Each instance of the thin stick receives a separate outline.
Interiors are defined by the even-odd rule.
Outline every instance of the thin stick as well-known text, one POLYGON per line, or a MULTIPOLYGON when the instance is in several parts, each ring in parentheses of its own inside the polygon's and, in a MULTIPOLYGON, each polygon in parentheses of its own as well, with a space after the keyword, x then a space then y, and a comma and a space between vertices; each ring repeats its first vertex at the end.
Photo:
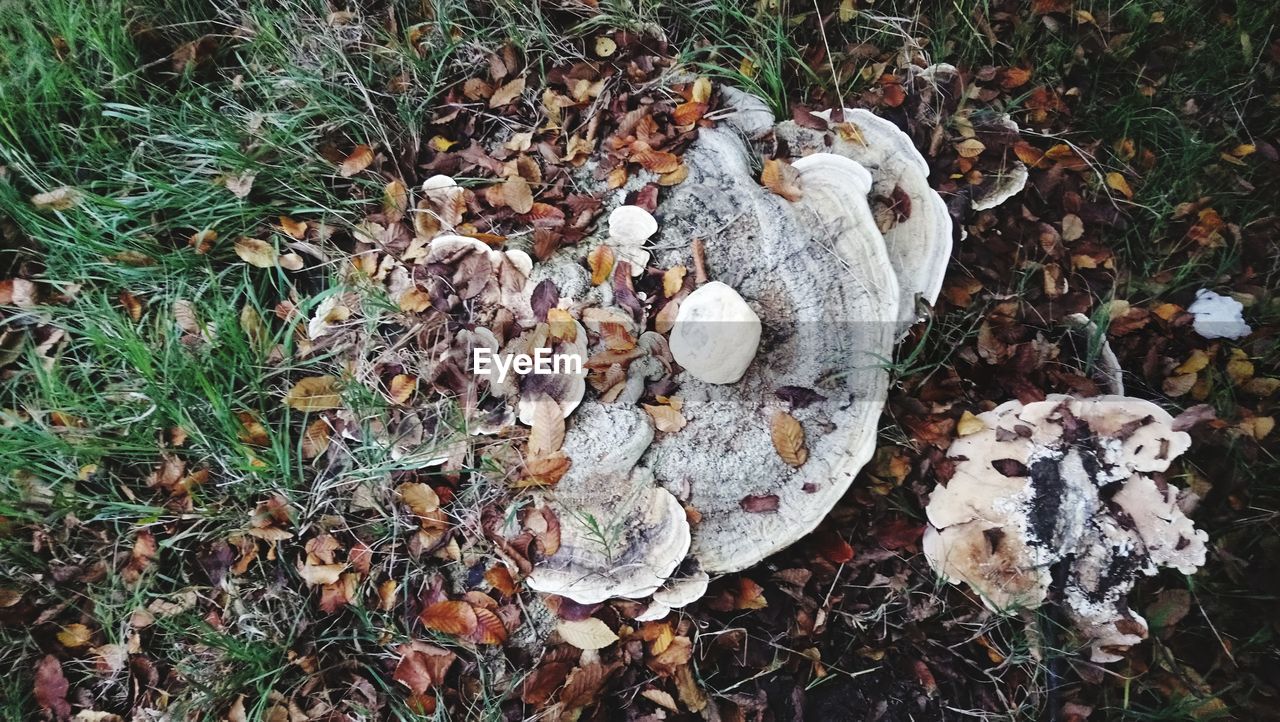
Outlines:
POLYGON ((692 246, 693 259, 695 270, 695 283, 700 286, 708 281, 708 276, 705 263, 705 251, 702 239, 693 239, 692 246))

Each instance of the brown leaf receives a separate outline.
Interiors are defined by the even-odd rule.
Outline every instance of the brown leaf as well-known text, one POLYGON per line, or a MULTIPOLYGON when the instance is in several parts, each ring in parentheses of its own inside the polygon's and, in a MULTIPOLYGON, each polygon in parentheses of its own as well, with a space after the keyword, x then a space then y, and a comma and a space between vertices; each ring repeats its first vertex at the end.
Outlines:
POLYGON ((464 601, 456 601, 444 600, 429 606, 422 611, 419 617, 424 626, 443 633, 460 637, 468 637, 476 633, 478 627, 477 610, 470 604, 464 601))
POLYGON ((342 177, 351 177, 363 171, 369 167, 373 161, 374 157, 373 150, 369 145, 363 144, 359 144, 342 162, 339 168, 339 172, 342 177))
POLYGON ((154 560, 158 553, 158 545, 154 536, 151 532, 144 529, 138 532, 131 550, 129 559, 121 574, 125 581, 131 584, 137 582, 154 560))
POLYGON ((560 405, 553 399, 544 394, 540 394, 533 400, 534 408, 533 419, 528 442, 528 452, 531 457, 546 457, 559 450, 563 444, 565 432, 565 422, 560 405))
POLYGON ((512 175, 502 185, 502 194, 506 205, 514 211, 521 214, 528 213, 532 210, 534 201, 531 188, 526 180, 518 175, 512 175))
POLYGON ((535 707, 542 707, 564 683, 572 666, 569 661, 548 661, 538 666, 525 679, 521 688, 521 698, 523 702, 535 707))
POLYGON ((526 83, 525 78, 521 77, 508 82, 495 90, 490 98, 488 104, 490 108, 497 108, 508 105, 510 103, 523 93, 526 83))
POLYGON ((121 291, 118 297, 121 305, 126 311, 130 318, 135 321, 139 321, 144 309, 143 303, 135 296, 127 291, 121 291))
POLYGON ((671 433, 676 432, 684 428, 687 422, 678 409, 676 409, 669 405, 658 405, 642 404, 644 410, 651 416, 658 431, 671 433))
POLYGON ((777 510, 779 506, 779 496, 772 494, 767 495, 749 495, 740 500, 740 507, 745 511, 749 513, 759 513, 772 512, 777 510))
POLYGON ((777 411, 773 416, 771 424, 771 439, 778 455, 784 462, 793 467, 800 467, 807 461, 808 451, 805 445, 805 433, 803 427, 797 419, 785 412, 777 411))
POLYGON ((211 229, 203 229, 191 235, 188 240, 188 245, 198 254, 204 254, 211 250, 214 241, 217 239, 218 235, 216 231, 211 229))
POLYGON ((64 675, 59 660, 52 655, 46 655, 36 664, 34 672, 34 694, 37 704, 43 709, 47 711, 56 719, 60 720, 70 718, 72 708, 66 698, 69 690, 69 684, 64 675))
POLYGON ((80 192, 72 187, 65 186, 37 194, 30 198, 30 202, 39 210, 53 210, 62 211, 67 210, 77 205, 81 198, 80 192))
POLYGON ((680 166, 680 158, 672 153, 645 147, 633 152, 630 156, 630 160, 639 164, 646 170, 661 174, 671 173, 676 171, 680 166))
POLYGON ((999 76, 999 83, 1002 88, 1006 90, 1011 90, 1026 84, 1031 79, 1031 70, 1026 68, 1014 67, 1002 69, 999 76))
POLYGON ((421 519, 429 519, 440 507, 440 501, 439 497, 431 486, 418 482, 409 482, 400 485, 396 490, 402 503, 415 515, 421 519))
POLYGON ((571 466, 571 459, 560 450, 545 456, 528 459, 525 464, 525 470, 528 476, 514 483, 514 488, 521 488, 553 485, 559 481, 571 466))
POLYGON ((410 644, 402 645, 399 649, 402 656, 393 675, 394 680, 403 684, 412 692, 419 695, 423 694, 433 687, 443 683, 446 673, 457 657, 454 653, 432 644, 415 641, 410 644))
POLYGON ((770 159, 765 161, 760 181, 768 190, 790 201, 797 201, 804 195, 798 184, 798 173, 790 164, 778 159, 770 159))

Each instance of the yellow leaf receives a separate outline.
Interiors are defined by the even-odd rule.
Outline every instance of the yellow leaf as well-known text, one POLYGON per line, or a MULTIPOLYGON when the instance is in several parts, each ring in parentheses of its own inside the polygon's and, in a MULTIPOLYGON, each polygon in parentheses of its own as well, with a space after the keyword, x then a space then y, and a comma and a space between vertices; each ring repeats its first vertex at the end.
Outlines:
POLYGON ((65 646, 72 649, 83 647, 88 645, 91 639, 91 632, 84 624, 74 623, 65 626, 56 636, 59 642, 65 646))
POLYGON ((1238 425, 1240 429, 1260 442, 1266 437, 1274 430, 1275 422, 1273 417, 1268 416, 1266 417, 1253 417, 1242 420, 1238 425))
POLYGON ((591 270, 591 280, 593 285, 599 285, 609 278, 615 262, 615 255, 612 249, 607 245, 601 244, 591 251, 588 256, 588 263, 591 270))
POLYGON ((359 144, 343 161, 340 166, 339 171, 340 175, 344 177, 351 177, 367 169, 371 164, 374 158, 373 150, 369 145, 363 144, 359 144))
POLYGON ((598 650, 609 646, 618 640, 618 636, 602 620, 593 617, 578 621, 562 621, 557 625, 556 630, 561 638, 569 644, 582 650, 598 650))
POLYGON ((957 435, 961 437, 967 436, 981 431, 987 428, 985 423, 977 416, 968 411, 965 411, 956 426, 957 435))
POLYGON ((1195 374, 1207 367, 1210 361, 1208 354, 1204 350, 1196 349, 1191 354, 1183 363, 1174 369, 1174 374, 1195 374))
POLYGON ((297 411, 319 411, 340 408, 342 404, 337 388, 338 379, 333 376, 317 376, 300 379, 284 396, 283 403, 297 411))
POLYGON ((550 336, 569 342, 575 341, 577 337, 577 324, 567 310, 559 308, 553 308, 548 311, 547 318, 550 336))
POLYGON ((409 206, 409 200, 406 186, 399 178, 388 183, 384 189, 382 204, 384 213, 388 222, 393 223, 397 222, 404 218, 409 206))
POLYGON ((712 84, 708 77, 699 77, 694 82, 691 95, 691 101, 695 102, 704 103, 709 102, 712 90, 712 84))
POLYGON ((1226 374, 1233 384, 1238 386, 1243 384, 1253 377, 1255 372, 1255 368, 1252 362, 1248 358, 1247 354, 1241 349, 1232 349, 1231 356, 1226 365, 1226 374))
POLYGON ((771 439, 778 455, 787 464, 794 467, 800 467, 807 461, 808 451, 805 445, 805 435, 803 427, 797 419, 785 412, 777 411, 772 418, 771 427, 771 439))
POLYGON ((1120 193, 1128 199, 1133 199, 1133 192, 1123 174, 1113 171, 1106 174, 1106 182, 1107 186, 1120 193))
POLYGON ((406 374, 399 374, 393 377, 389 385, 390 396, 393 403, 402 405, 406 403, 415 391, 417 382, 416 377, 406 374))
POLYGON ((667 270, 663 276, 663 288, 664 296, 668 298, 673 296, 681 290, 687 271, 686 267, 682 265, 677 265, 667 270))
POLYGON ((308 227, 306 222, 293 219, 289 216, 281 215, 278 219, 281 228, 285 233, 293 238, 300 240, 304 238, 308 227))
POLYGON ((985 145, 980 141, 975 138, 969 138, 961 142, 955 146, 957 152, 961 157, 968 158, 974 158, 980 155, 985 149, 985 145))
POLYGON ((278 255, 274 246, 262 240, 244 237, 235 243, 235 252, 241 259, 253 266, 263 268, 271 268, 277 266, 278 255))
POLYGON ((431 138, 428 145, 434 150, 438 152, 447 152, 452 146, 456 144, 456 141, 450 140, 440 135, 436 135, 431 138))
POLYGON ((616 52, 617 46, 614 40, 606 36, 600 36, 595 39, 594 47, 596 56, 602 58, 606 58, 611 56, 616 52))

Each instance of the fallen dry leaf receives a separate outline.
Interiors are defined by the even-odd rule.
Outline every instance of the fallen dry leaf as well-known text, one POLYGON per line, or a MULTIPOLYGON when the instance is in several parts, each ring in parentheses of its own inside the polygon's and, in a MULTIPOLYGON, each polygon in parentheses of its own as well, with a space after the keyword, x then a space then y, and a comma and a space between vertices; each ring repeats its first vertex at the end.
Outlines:
POLYGON ((803 194, 798 184, 798 173, 790 164, 778 159, 770 159, 765 161, 761 176, 761 184, 775 194, 794 202, 799 200, 803 194))
POLYGON ((532 211, 534 201, 531 188, 526 180, 518 175, 512 175, 502 185, 502 196, 507 206, 517 213, 523 214, 532 211))
POLYGON ((235 243, 234 249, 237 255, 243 260, 253 266, 261 268, 271 268, 277 266, 278 254, 273 245, 259 239, 243 237, 235 243))
POLYGON ((490 98, 488 103, 490 108, 497 108, 508 105, 510 103, 523 93, 526 83, 525 78, 521 77, 508 82, 495 90, 490 98))
POLYGON ((598 285, 608 280, 612 272, 615 260, 615 255, 611 247, 605 244, 600 244, 588 254, 588 262, 591 272, 591 280, 593 285, 598 285))
POLYGON ((563 640, 579 649, 586 650, 598 650, 609 646, 620 638, 601 619, 591 617, 580 621, 561 621, 555 629, 563 640))
POLYGON ((771 427, 771 439, 778 455, 784 462, 793 467, 800 467, 807 461, 808 451, 805 445, 805 435, 803 427, 797 419, 785 412, 778 411, 772 416, 771 427))
POLYGON ((368 145, 364 144, 360 144, 341 162, 339 169, 339 174, 343 177, 351 177, 365 170, 372 164, 374 157, 373 149, 368 145))
POLYGON ((333 376, 316 376, 301 379, 286 393, 282 402, 297 411, 320 411, 340 408, 342 404, 337 388, 338 379, 333 376))

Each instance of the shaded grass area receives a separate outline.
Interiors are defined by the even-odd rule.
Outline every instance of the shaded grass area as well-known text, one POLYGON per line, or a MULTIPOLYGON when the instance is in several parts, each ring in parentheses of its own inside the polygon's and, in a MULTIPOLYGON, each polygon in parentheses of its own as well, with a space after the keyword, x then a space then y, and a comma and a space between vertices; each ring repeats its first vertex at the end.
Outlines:
MULTIPOLYGON (((838 4, 695 2, 602 3, 598 16, 515 2, 380 5, 347 22, 323 2, 250 3, 244 12, 220 13, 207 3, 56 2, 27 5, 0 22, 0 152, 7 182, 0 184, 1 270, 29 269, 68 301, 10 315, 13 327, 45 326, 65 332, 68 344, 51 364, 29 341, 0 391, 0 409, 25 409, 34 421, 0 427, 0 514, 5 529, 28 521, 66 530, 93 523, 96 537, 56 534, 42 554, 0 532, 2 576, 29 583, 55 565, 70 579, 99 577, 83 585, 59 583, 43 592, 91 612, 107 636, 99 644, 127 643, 131 610, 204 581, 197 559, 203 541, 240 528, 262 494, 280 491, 299 501, 314 493, 314 473, 299 455, 301 421, 280 408, 278 398, 291 372, 324 373, 325 358, 308 368, 279 368, 270 349, 293 342, 278 324, 255 334, 241 320, 247 306, 266 319, 290 290, 283 273, 246 272, 229 249, 239 235, 285 241, 271 225, 279 215, 299 214, 337 224, 351 222, 380 189, 339 177, 326 151, 374 141, 413 179, 419 129, 435 111, 433 100, 506 40, 514 43, 534 70, 583 54, 584 39, 605 28, 665 27, 681 56, 695 70, 756 91, 785 116, 793 105, 853 101, 879 79, 867 43, 886 50, 914 38, 935 63, 1030 66, 1034 83, 1075 89, 1069 118, 1040 132, 1096 148, 1098 167, 1133 174, 1132 224, 1111 242, 1124 253, 1117 298, 1185 300, 1197 287, 1221 287, 1247 263, 1236 243, 1189 255, 1171 232, 1174 208, 1205 195, 1230 222, 1245 226, 1280 207, 1278 184, 1253 168, 1221 162, 1224 149, 1280 132, 1275 95, 1257 71, 1260 55, 1276 37, 1276 12, 1269 4, 1081 3, 1074 7, 1125 32, 1102 35, 1079 17, 1052 27, 1010 4, 975 2, 875 5, 844 17, 838 4), (159 449, 176 426, 189 436, 172 454, 217 466, 222 483, 195 491, 189 511, 153 505, 129 491, 157 465, 159 449), (96 563, 112 564, 138 529, 190 514, 195 520, 161 550, 156 571, 134 586, 95 571, 96 563), (31 194, 71 185, 83 195, 74 213, 39 211, 27 201, 31 194), (190 301, 215 344, 185 341, 171 311, 176 301, 190 301), (1114 148, 1124 138, 1155 155, 1155 165, 1139 171, 1114 148), (245 444, 243 412, 270 422, 266 447, 245 444), (186 240, 205 228, 221 237, 207 256, 193 253, 186 240), (225 185, 252 172, 252 190, 239 199, 225 185), (136 321, 119 298, 124 292, 145 304, 136 321), (39 507, 25 503, 35 493, 51 497, 39 507)), ((271 593, 249 601, 241 627, 222 630, 188 612, 163 619, 149 632, 148 649, 165 650, 198 692, 183 704, 209 720, 246 689, 262 714, 270 693, 305 683, 290 651, 299 637, 340 657, 348 650, 388 692, 397 690, 379 663, 378 640, 404 633, 403 621, 363 610, 316 625, 296 613, 310 602, 276 580, 261 579, 271 593)), ((1253 493, 1242 522, 1219 512, 1213 538, 1240 536, 1235 556, 1276 555, 1274 531, 1280 463, 1240 442, 1199 461, 1202 474, 1253 493)), ((1220 568, 1189 581, 1201 613, 1184 621, 1191 650, 1218 643, 1219 626, 1234 632, 1236 654, 1275 661, 1273 628, 1242 636, 1238 630, 1279 597, 1242 584, 1220 568)), ((1139 685, 1108 683, 1102 698, 1116 718, 1203 718, 1203 697, 1247 701, 1254 693, 1248 673, 1221 685, 1221 670, 1191 669, 1219 685, 1185 702, 1139 685)), ((952 353, 976 336, 981 314, 971 308, 940 318, 899 369, 904 377, 945 367, 952 353)), ((7 627, 0 642, 0 661, 26 670, 47 641, 7 627)), ((30 679, 22 673, 0 684, 0 715, 17 720, 31 714, 30 679)), ((1030 662, 1021 633, 1005 630, 1016 658, 1030 662)), ((1155 641, 1164 664, 1183 670, 1171 647, 1155 641)), ((1233 399, 1225 394, 1212 400, 1224 418, 1232 413, 1233 399)), ((99 692, 122 703, 130 691, 108 685, 99 692)), ((330 282, 322 272, 304 281, 317 290, 330 282)), ((1254 269, 1272 287, 1277 268, 1254 269)), ((495 715, 501 698, 476 713, 495 715)), ((853 632, 835 646, 858 645, 853 632)))

